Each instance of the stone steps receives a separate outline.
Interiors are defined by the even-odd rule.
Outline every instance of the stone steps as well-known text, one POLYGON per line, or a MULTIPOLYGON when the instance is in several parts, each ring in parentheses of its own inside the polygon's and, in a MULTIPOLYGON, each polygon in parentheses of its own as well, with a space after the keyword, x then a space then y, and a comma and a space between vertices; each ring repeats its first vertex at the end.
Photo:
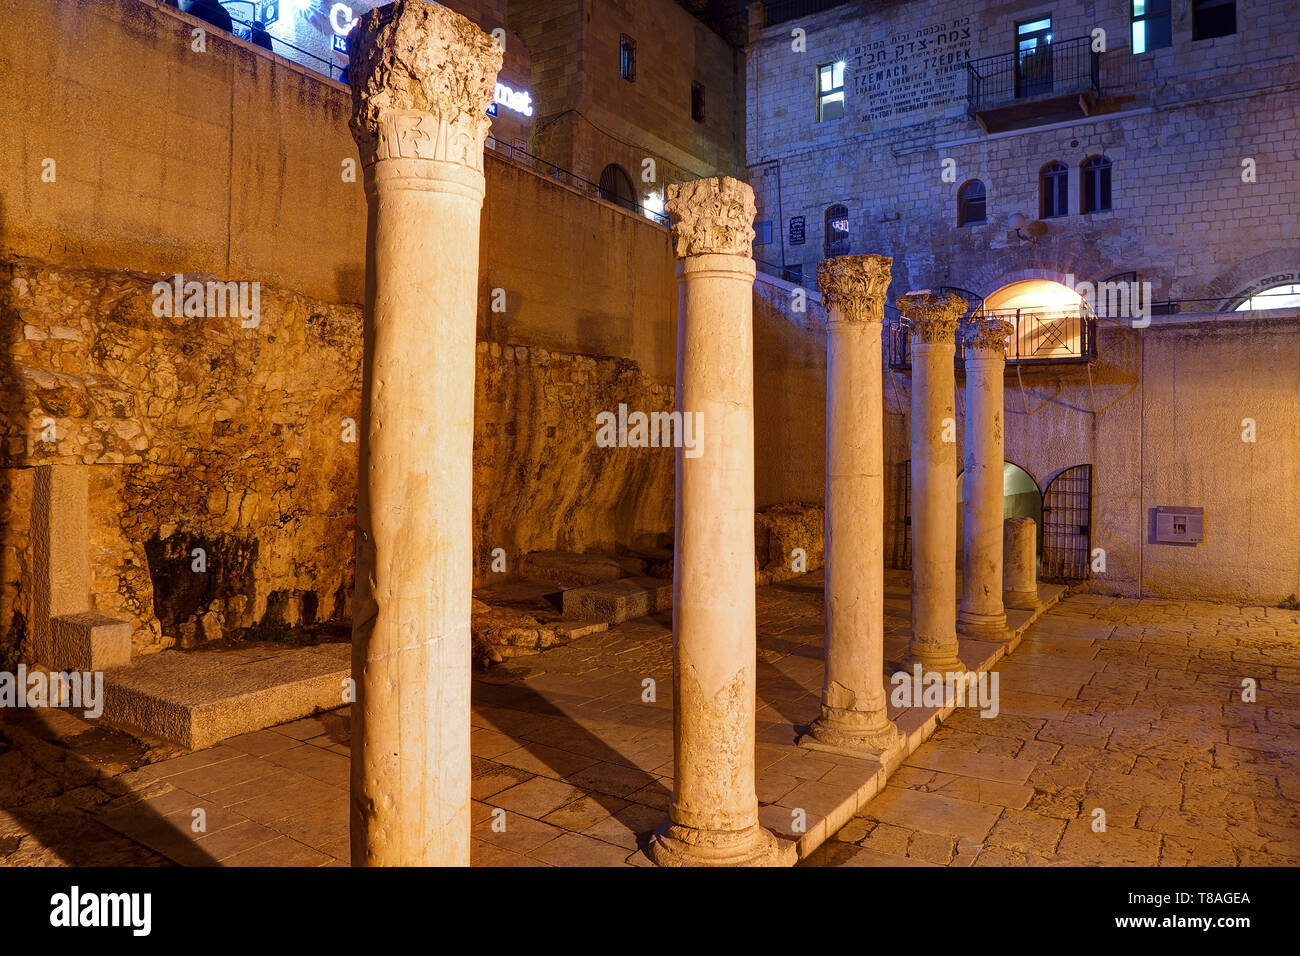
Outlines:
POLYGON ((201 749, 232 736, 266 728, 344 704, 344 682, 350 675, 350 644, 344 643, 297 646, 261 643, 230 648, 162 652, 138 658, 134 663, 104 671, 105 693, 103 721, 121 730, 157 737, 190 749, 201 749))

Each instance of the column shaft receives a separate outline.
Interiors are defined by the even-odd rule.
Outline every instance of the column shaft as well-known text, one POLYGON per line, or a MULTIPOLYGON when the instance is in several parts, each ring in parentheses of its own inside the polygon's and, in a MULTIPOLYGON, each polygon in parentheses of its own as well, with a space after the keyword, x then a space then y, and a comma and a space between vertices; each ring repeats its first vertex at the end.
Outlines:
POLYGON ((801 743, 876 755, 898 744, 897 728, 888 720, 883 671, 884 621, 882 320, 884 295, 889 283, 891 259, 878 256, 850 256, 825 260, 819 270, 819 282, 827 312, 826 512, 825 583, 825 671, 820 716, 801 743))
POLYGON ((669 811, 670 825, 655 835, 649 854, 659 865, 748 865, 786 861, 774 838, 759 826, 754 763, 756 699, 752 282, 755 268, 750 253, 754 207, 751 188, 726 177, 671 186, 668 210, 675 220, 679 289, 676 407, 683 417, 694 416, 699 453, 689 456, 677 448, 673 626, 674 632, 674 789, 669 811))
POLYGON ((912 329, 911 514, 913 576, 912 574, 910 664, 920 663, 925 669, 945 671, 962 670, 956 632, 956 444, 954 406, 954 334, 965 303, 953 295, 943 302, 928 294, 903 296, 898 304, 912 329))
MULTIPOLYGON (((1006 618, 1002 600, 1003 459, 1003 379, 1006 355, 1001 340, 985 345, 968 335, 965 357, 966 391, 965 451, 963 502, 963 563, 962 598, 957 620, 959 631, 971 637, 1006 638, 1006 618)), ((974 333, 981 334, 982 324, 975 324, 974 333)), ((995 328, 988 333, 991 339, 1000 330, 995 328)))
POLYGON ((364 16, 351 72, 357 109, 352 122, 363 159, 368 206, 367 261, 353 653, 357 698, 353 708, 351 837, 353 865, 468 865, 470 833, 470 610, 472 583, 472 456, 479 227, 483 194, 482 149, 486 110, 501 58, 488 37, 463 18, 435 4, 401 0, 364 16))

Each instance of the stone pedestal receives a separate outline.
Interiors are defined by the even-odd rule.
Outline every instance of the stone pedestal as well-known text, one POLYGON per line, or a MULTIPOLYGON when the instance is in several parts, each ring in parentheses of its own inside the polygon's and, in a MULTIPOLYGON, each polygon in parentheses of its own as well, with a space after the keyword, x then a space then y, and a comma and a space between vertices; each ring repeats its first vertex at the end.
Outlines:
POLYGON ((898 729, 888 720, 883 670, 884 628, 882 319, 892 260, 881 255, 836 257, 821 262, 817 277, 827 315, 826 510, 825 537, 825 672, 820 715, 801 744, 877 756, 901 743, 898 729))
POLYGON ((1008 608, 1035 610, 1040 606, 1037 584, 1037 529, 1035 521, 1028 517, 1011 517, 1004 520, 1003 542, 1004 558, 1003 581, 1003 605, 1008 608))
POLYGON ((955 332, 967 304, 954 294, 941 299, 926 292, 901 296, 897 303, 911 332, 911 470, 912 548, 911 638, 907 668, 919 663, 925 669, 945 672, 965 669, 959 659, 956 626, 956 427, 954 411, 955 371, 955 332))
POLYGON ((400 0, 365 14, 356 32, 350 69, 354 106, 351 124, 364 168, 368 207, 367 260, 352 674, 358 685, 352 720, 351 848, 353 865, 468 865, 470 837, 470 611, 472 580, 472 444, 480 212, 484 193, 483 148, 501 55, 489 37, 464 17, 424 0, 400 0))
POLYGON ((987 318, 972 322, 963 329, 966 404, 963 515, 963 564, 962 597, 957 619, 958 632, 971 637, 1004 640, 1009 637, 1002 597, 1004 483, 1003 390, 1007 336, 1013 331, 1010 322, 987 318))
POLYGON ((755 270, 751 255, 755 206, 751 187, 731 178, 713 178, 669 186, 667 205, 677 257, 679 289, 676 408, 684 416, 695 416, 696 452, 689 457, 677 448, 673 623, 674 671, 674 782, 669 825, 655 834, 647 853, 659 866, 792 864, 793 846, 784 846, 759 825, 755 780, 756 617, 755 604, 752 286, 755 270))

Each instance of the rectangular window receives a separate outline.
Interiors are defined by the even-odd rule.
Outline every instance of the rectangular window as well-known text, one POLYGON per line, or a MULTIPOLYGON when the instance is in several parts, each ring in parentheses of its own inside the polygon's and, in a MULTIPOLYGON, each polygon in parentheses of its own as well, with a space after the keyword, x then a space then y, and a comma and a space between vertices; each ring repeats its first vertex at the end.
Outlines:
POLYGON ((1235 0, 1192 0, 1193 41, 1232 35, 1236 33, 1235 0))
POLYGON ((754 223, 755 233, 754 243, 757 245, 763 245, 770 244, 772 240, 772 220, 767 220, 754 223))
POLYGON ((705 87, 701 84, 692 82, 691 109, 693 121, 701 122, 705 122, 705 87))
POLYGON ((620 36, 620 76, 627 81, 635 81, 636 54, 636 41, 625 34, 620 36))
POLYGON ((1068 167, 1058 162, 1044 171, 1041 194, 1042 198, 1040 218, 1044 219, 1064 216, 1068 215, 1068 167))
POLYGON ((845 86, 845 61, 838 61, 818 66, 817 122, 837 119, 843 117, 846 111, 845 86))
POLYGON ((1166 48, 1171 45, 1171 25, 1170 0, 1131 0, 1131 51, 1136 55, 1150 50, 1166 48))

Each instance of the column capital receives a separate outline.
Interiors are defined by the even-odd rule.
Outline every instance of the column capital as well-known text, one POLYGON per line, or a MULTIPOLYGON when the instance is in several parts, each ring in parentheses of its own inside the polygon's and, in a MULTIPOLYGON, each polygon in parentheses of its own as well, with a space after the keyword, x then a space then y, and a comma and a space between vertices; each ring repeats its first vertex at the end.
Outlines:
POLYGON ((1005 357, 1007 346, 1007 337, 1012 334, 1014 327, 1010 322, 1002 319, 984 317, 964 324, 961 331, 961 339, 967 349, 991 350, 1005 357))
POLYGON ((929 344, 953 344, 959 323, 968 306, 965 300, 951 292, 943 299, 926 291, 908 294, 897 298, 897 307, 904 317, 905 324, 922 343, 929 344))
POLYGON ((443 6, 423 0, 398 0, 365 13, 355 30, 349 70, 354 105, 350 126, 365 166, 384 159, 426 159, 455 163, 481 171, 483 145, 491 121, 486 112, 494 99, 496 78, 504 56, 492 38, 464 17, 443 6))
POLYGON ((680 258, 710 254, 726 254, 752 258, 753 225, 756 209, 753 190, 749 185, 730 177, 714 177, 670 185, 667 190, 666 210, 672 219, 671 233, 676 255, 680 258))
POLYGON ((840 322, 854 324, 870 322, 880 323, 883 319, 883 307, 891 276, 892 258, 873 254, 835 257, 823 260, 818 267, 817 285, 827 312, 828 327, 832 321, 829 314, 832 308, 839 313, 840 322))

